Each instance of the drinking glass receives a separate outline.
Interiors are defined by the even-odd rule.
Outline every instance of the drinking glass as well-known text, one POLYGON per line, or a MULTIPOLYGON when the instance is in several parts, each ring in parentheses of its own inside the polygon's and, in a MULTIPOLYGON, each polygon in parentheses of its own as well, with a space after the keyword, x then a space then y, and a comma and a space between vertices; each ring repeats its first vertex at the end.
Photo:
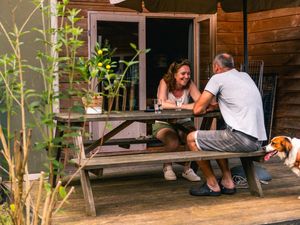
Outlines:
POLYGON ((154 99, 154 107, 155 113, 159 114, 160 113, 162 112, 162 100, 160 99, 154 99))
POLYGON ((177 99, 176 100, 176 111, 181 111, 181 108, 183 103, 183 99, 181 98, 177 99))

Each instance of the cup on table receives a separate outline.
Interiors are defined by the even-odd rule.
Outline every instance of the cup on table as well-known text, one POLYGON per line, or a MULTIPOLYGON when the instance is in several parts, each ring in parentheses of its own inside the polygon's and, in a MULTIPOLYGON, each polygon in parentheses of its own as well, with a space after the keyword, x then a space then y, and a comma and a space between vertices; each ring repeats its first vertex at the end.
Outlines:
POLYGON ((179 99, 176 99, 176 109, 174 110, 178 111, 181 111, 182 103, 183 105, 183 101, 180 97, 179 99))
POLYGON ((157 112, 157 114, 162 112, 162 100, 160 99, 154 99, 154 109, 156 114, 157 112))

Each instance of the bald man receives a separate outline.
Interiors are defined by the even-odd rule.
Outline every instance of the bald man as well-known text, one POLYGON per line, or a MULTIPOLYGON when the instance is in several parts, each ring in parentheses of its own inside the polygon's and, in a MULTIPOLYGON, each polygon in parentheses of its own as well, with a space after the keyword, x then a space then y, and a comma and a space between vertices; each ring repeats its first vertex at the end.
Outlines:
MULTIPOLYGON (((200 114, 210 110, 214 107, 210 104, 214 98, 216 98, 223 118, 226 124, 226 130, 211 130, 209 131, 199 130, 189 133, 187 140, 188 147, 192 151, 209 151, 232 152, 247 152, 256 151, 261 147, 262 141, 266 140, 266 133, 264 123, 264 115, 261 95, 255 83, 247 73, 237 71, 234 67, 234 61, 232 56, 226 53, 223 53, 216 56, 213 63, 213 70, 215 74, 209 81, 206 86, 204 91, 195 104, 193 110, 194 114, 200 114)), ((206 179, 206 183, 199 187, 191 187, 190 194, 194 196, 218 196, 222 194, 234 194, 236 191, 231 175, 227 159, 219 159, 217 162, 222 172, 222 178, 217 181, 211 166, 210 161, 206 160, 202 160, 197 162, 206 179)))

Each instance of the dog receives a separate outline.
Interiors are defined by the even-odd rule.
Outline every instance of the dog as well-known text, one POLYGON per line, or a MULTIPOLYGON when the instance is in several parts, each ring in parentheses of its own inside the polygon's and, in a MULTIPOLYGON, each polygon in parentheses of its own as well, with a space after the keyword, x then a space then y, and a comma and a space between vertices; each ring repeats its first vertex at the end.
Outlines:
POLYGON ((284 164, 288 166, 297 176, 300 176, 300 139, 295 138, 291 138, 287 136, 275 136, 268 145, 262 148, 266 151, 266 155, 264 156, 264 160, 267 161, 272 157, 276 155, 278 155, 282 161, 283 160, 284 160, 284 164))

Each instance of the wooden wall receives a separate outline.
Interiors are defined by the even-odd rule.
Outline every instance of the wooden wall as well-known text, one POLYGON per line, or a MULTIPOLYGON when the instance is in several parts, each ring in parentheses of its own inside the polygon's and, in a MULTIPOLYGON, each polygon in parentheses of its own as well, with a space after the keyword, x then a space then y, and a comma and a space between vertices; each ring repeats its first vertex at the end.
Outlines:
POLYGON ((241 64, 240 63, 243 58, 243 29, 242 14, 241 12, 233 13, 225 13, 219 6, 217 13, 217 21, 216 44, 216 54, 220 53, 225 52, 229 53, 233 55, 236 62, 236 64, 241 64))
MULTIPOLYGON (((248 19, 248 42, 249 60, 264 60, 265 64, 264 70, 265 74, 278 74, 278 81, 273 123, 272 136, 279 135, 297 136, 300 137, 300 8, 291 8, 287 9, 281 9, 249 14, 248 19)), ((228 52, 233 55, 237 64, 243 61, 243 32, 242 13, 225 13, 219 8, 217 23, 217 40, 216 53, 228 52)))
POLYGON ((249 53, 252 59, 263 59, 265 62, 265 72, 272 72, 276 71, 280 74, 287 74, 298 70, 300 63, 300 8, 290 8, 286 9, 273 10, 265 12, 250 14, 249 19, 249 53))
POLYGON ((265 73, 278 74, 278 82, 274 115, 274 121, 272 133, 272 136, 279 135, 297 136, 300 137, 300 52, 300 8, 290 8, 288 9, 281 9, 251 14, 249 16, 249 22, 248 26, 249 34, 249 51, 250 59, 262 59, 265 63, 265 73))

